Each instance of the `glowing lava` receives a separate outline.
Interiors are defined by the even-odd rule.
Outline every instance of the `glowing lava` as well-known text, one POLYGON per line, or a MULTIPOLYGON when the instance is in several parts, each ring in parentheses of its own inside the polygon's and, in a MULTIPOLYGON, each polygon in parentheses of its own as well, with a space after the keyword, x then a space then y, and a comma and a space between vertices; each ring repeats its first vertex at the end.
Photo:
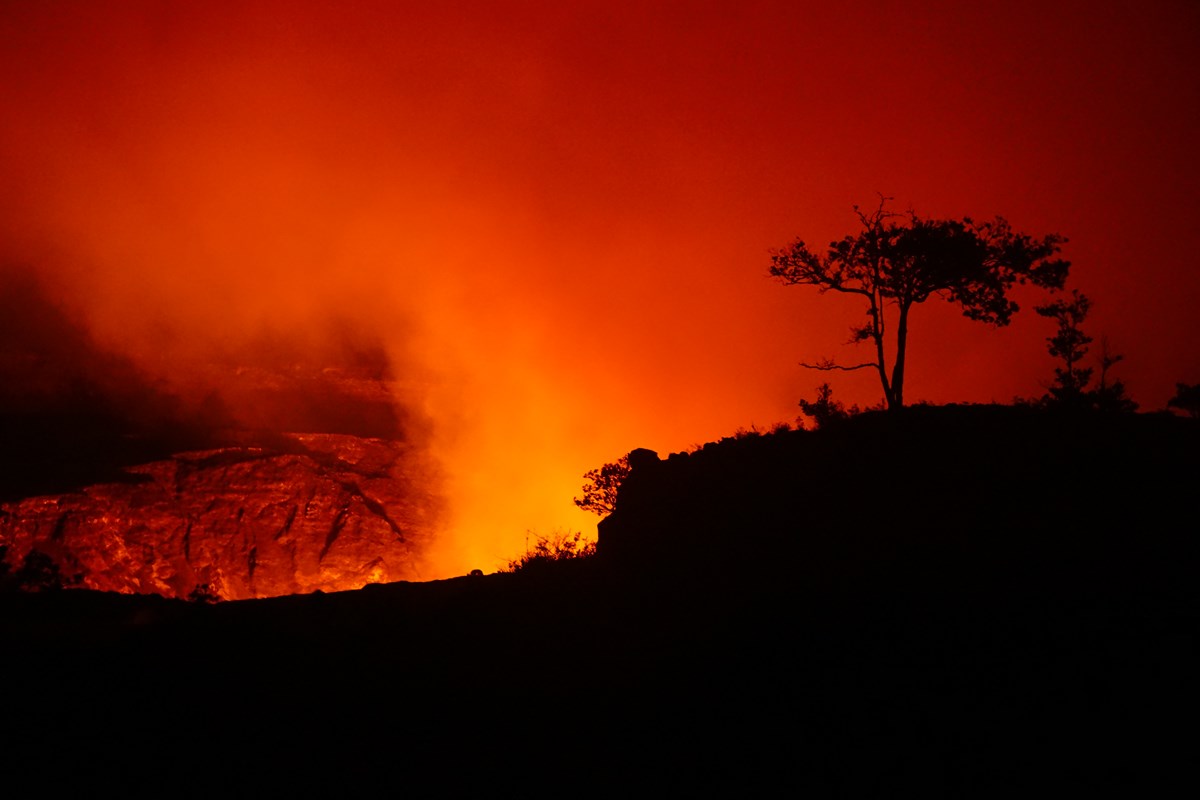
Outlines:
POLYGON ((90 589, 187 597, 200 586, 227 600, 359 588, 368 583, 424 579, 422 552, 435 530, 438 501, 426 493, 412 474, 421 470, 411 449, 398 442, 341 435, 312 434, 289 437, 273 450, 260 447, 233 447, 190 453, 128 469, 129 482, 96 484, 77 492, 31 498, 0 506, 0 541, 9 544, 9 560, 19 563, 30 550, 39 550, 53 558, 68 581, 90 589))

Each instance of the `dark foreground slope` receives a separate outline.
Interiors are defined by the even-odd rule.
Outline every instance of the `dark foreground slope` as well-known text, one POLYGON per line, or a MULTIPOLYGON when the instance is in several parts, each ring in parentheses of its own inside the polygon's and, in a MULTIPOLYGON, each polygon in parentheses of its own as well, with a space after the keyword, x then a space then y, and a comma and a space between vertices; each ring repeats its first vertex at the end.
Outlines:
POLYGON ((572 797, 607 789, 627 795, 772 795, 803 788, 876 794, 1010 795, 1014 789, 1152 787, 1191 768, 1197 611, 1194 550, 1197 425, 1169 418, 1059 420, 1012 409, 917 409, 902 419, 863 417, 842 430, 741 438, 662 461, 642 453, 602 534, 598 557, 525 572, 204 606, 153 598, 71 592, 3 597, 5 729, 15 743, 4 752, 6 775, 48 787, 105 787, 140 795, 472 794, 473 790, 572 797))

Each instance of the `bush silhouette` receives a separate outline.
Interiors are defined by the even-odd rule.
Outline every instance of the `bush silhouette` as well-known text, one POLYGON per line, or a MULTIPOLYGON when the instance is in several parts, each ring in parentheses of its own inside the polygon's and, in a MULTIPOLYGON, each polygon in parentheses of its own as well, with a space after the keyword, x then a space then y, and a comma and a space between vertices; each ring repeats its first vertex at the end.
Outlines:
MULTIPOLYGON (((833 390, 827 382, 817 388, 817 396, 816 401, 800 400, 799 405, 804 415, 812 419, 817 429, 825 429, 860 413, 860 408, 856 405, 846 408, 842 402, 833 399, 833 390)), ((801 417, 798 421, 803 425, 804 421, 801 417)))
POLYGON ((536 542, 520 557, 509 561, 503 572, 514 573, 532 568, 537 569, 552 563, 590 557, 596 553, 596 542, 584 540, 582 532, 558 532, 545 537, 535 535, 536 542))
POLYGON ((1167 403, 1168 409, 1176 409, 1195 419, 1200 418, 1200 384, 1176 383, 1176 393, 1167 403))
MULTIPOLYGON (((64 577, 58 564, 52 557, 38 549, 32 549, 26 555, 19 568, 10 573, 5 569, 4 583, 20 591, 33 592, 55 591, 75 585, 81 580, 81 576, 64 577)), ((6 554, 0 554, 1 559, 6 554)))

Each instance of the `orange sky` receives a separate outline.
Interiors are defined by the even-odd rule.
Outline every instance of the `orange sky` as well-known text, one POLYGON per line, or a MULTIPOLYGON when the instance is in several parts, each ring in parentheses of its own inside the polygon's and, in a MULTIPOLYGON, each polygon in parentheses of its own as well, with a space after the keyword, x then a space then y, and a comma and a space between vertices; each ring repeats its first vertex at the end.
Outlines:
MULTIPOLYGON (((278 330, 306 340, 329 318, 346 318, 385 342, 398 379, 397 402, 430 415, 455 514, 440 571, 492 570, 523 547, 526 533, 595 526, 571 505, 583 472, 641 445, 669 453, 749 427, 791 420, 825 375, 803 371, 796 362, 841 355, 857 306, 767 279, 768 250, 800 237, 819 243, 854 230, 853 203, 872 204, 880 191, 927 215, 1006 216, 1019 230, 1067 235, 1073 283, 1095 301, 1088 329, 1127 357, 1117 370, 1144 411, 1163 408, 1177 381, 1200 382, 1200 276, 1189 240, 1200 211, 1200 83, 1193 44, 1200 39, 1200 7, 1190 2, 966 4, 954 2, 875 3, 735 2, 305 3, 6 3, 0 6, 0 176, 4 268, 34 272, 99 341, 177 385, 194 364, 278 330)), ((1033 297, 1009 329, 993 331, 932 302, 913 313, 908 400, 1001 402, 1042 394, 1054 367, 1043 346, 1050 324, 1032 313, 1033 297)), ((837 397, 867 405, 879 401, 879 385, 866 372, 831 377, 837 397)))

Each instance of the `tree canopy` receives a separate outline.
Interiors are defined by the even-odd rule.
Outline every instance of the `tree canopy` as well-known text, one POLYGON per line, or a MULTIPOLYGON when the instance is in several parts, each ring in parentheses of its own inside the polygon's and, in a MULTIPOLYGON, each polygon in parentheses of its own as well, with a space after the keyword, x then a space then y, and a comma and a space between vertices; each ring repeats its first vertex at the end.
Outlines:
POLYGON ((604 516, 612 513, 615 508, 619 486, 631 470, 627 454, 614 462, 605 464, 601 467, 587 472, 584 477, 588 482, 583 487, 583 497, 574 499, 574 503, 581 509, 604 516))
POLYGON ((1038 238, 1015 231, 1003 217, 980 223, 968 217, 960 219, 930 219, 911 211, 904 215, 887 209, 888 198, 882 198, 878 207, 870 212, 853 207, 863 229, 830 244, 824 253, 812 250, 801 238, 785 248, 771 251, 770 275, 787 285, 812 285, 822 293, 830 291, 861 296, 866 303, 867 322, 851 329, 851 343, 874 345, 873 361, 845 366, 828 360, 803 366, 823 370, 854 370, 872 367, 877 371, 889 410, 903 407, 909 316, 913 306, 936 296, 961 307, 964 317, 996 326, 1006 326, 1020 307, 1009 295, 1014 285, 1028 283, 1053 290, 1062 288, 1069 272, 1069 262, 1057 257, 1066 238, 1054 233, 1038 238))

